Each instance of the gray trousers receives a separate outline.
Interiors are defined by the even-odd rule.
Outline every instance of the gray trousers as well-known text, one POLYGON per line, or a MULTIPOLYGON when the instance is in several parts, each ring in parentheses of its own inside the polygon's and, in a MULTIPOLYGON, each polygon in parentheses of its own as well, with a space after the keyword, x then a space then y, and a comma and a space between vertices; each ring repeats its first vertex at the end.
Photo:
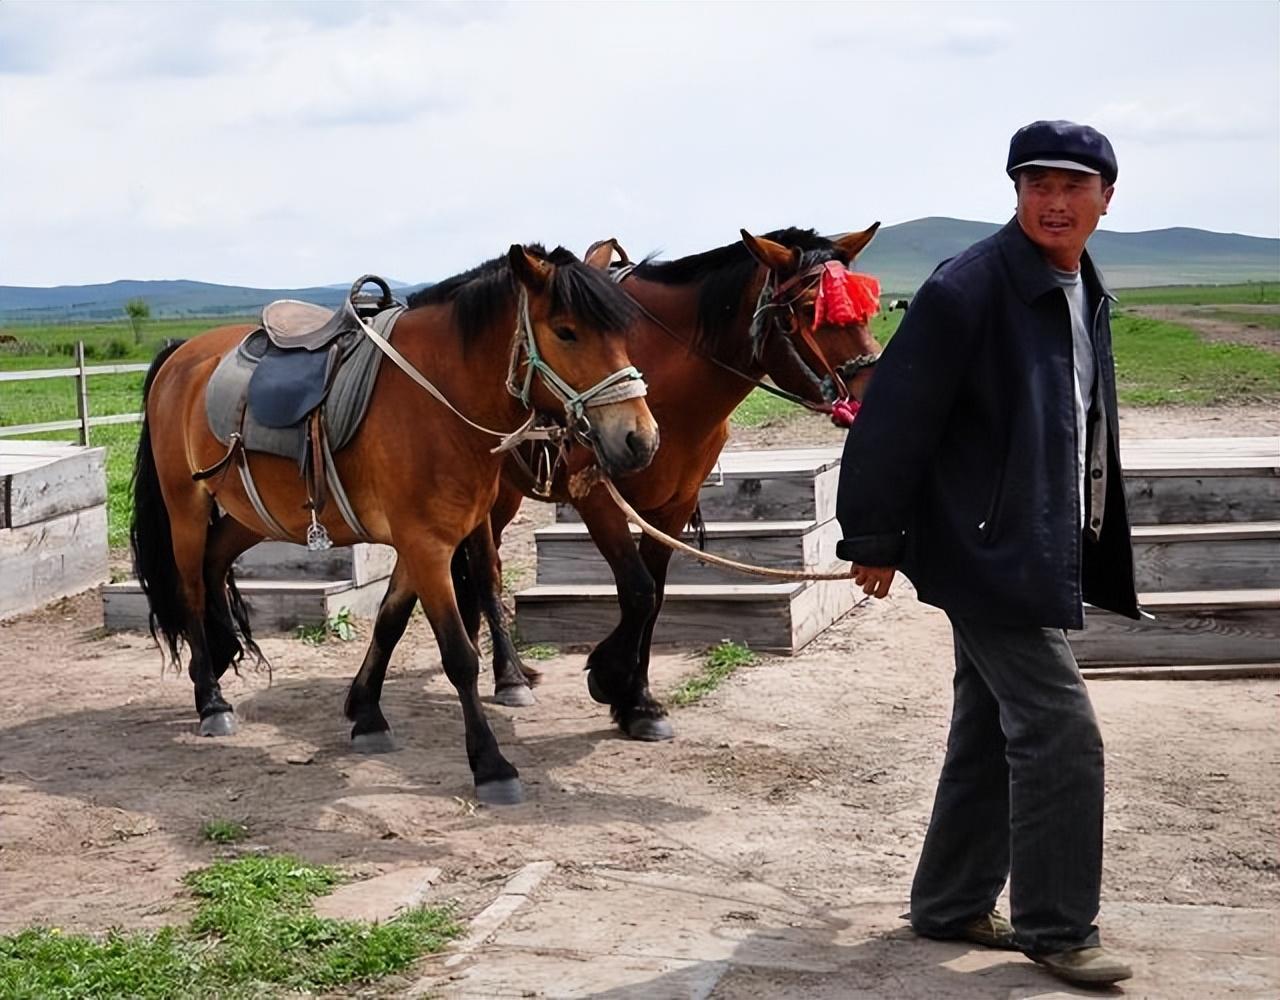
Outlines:
POLYGON ((1011 920, 1021 948, 1032 955, 1096 946, 1101 873, 1104 773, 1102 740, 1088 693, 1063 631, 1055 629, 998 625, 952 616, 955 644, 954 707, 946 754, 927 835, 912 887, 910 923, 920 934, 948 938, 972 918, 991 912, 1007 879, 1010 886, 1011 920))

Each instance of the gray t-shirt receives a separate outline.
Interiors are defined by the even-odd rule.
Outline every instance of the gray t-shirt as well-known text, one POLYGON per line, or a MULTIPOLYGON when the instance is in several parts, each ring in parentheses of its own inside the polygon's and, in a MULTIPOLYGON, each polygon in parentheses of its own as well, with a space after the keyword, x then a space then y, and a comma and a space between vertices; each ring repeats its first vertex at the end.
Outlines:
POLYGON ((1088 307, 1088 297, 1079 271, 1069 272, 1050 267, 1056 281, 1065 292, 1070 312, 1073 341, 1074 379, 1077 443, 1077 466, 1076 479, 1078 492, 1080 527, 1084 528, 1085 510, 1084 491, 1085 487, 1088 414, 1093 407, 1096 373, 1096 360, 1091 337, 1091 317, 1088 307))

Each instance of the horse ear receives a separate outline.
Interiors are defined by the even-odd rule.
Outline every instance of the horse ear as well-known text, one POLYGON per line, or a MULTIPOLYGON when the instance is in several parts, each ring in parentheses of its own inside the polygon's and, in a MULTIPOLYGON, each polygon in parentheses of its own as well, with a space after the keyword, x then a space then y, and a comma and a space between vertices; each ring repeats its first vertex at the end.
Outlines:
POLYGON ((624 264, 629 262, 628 256, 616 239, 611 237, 594 243, 589 247, 583 258, 584 263, 591 267, 601 270, 608 270, 612 262, 615 251, 624 264))
POLYGON ((846 265, 852 262, 871 241, 874 237, 881 223, 877 221, 864 231, 848 233, 833 239, 838 255, 846 265))
POLYGON ((798 249, 788 247, 763 237, 755 237, 742 228, 740 231, 743 242, 756 260, 770 270, 776 272, 785 272, 795 270, 799 265, 801 254, 798 249))
POLYGON ((508 252, 508 260, 515 277, 531 291, 541 291, 548 285, 553 271, 553 265, 531 254, 521 244, 512 244, 508 252))

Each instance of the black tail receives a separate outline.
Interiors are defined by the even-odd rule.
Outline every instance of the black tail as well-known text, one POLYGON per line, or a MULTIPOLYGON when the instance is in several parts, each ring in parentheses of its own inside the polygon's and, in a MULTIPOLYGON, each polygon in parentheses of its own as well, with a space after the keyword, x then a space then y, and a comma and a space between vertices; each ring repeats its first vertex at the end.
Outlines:
POLYGON ((158 353, 146 375, 143 391, 143 419, 133 474, 133 513, 130 528, 130 536, 135 574, 150 605, 149 626, 153 638, 166 644, 174 663, 178 661, 180 644, 187 639, 182 584, 173 552, 171 522, 162 495, 150 438, 149 422, 145 414, 146 403, 155 377, 163 364, 183 342, 171 341, 158 353))

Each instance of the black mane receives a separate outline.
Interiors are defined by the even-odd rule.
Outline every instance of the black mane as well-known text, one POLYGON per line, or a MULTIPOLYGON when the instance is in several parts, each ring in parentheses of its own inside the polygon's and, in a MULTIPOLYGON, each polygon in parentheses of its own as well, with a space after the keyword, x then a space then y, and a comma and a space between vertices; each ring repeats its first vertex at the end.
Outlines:
MULTIPOLYGON (((698 305, 699 337, 706 343, 714 343, 725 335, 742 307, 745 293, 759 266, 741 240, 732 244, 670 261, 645 260, 637 266, 634 273, 643 279, 670 285, 702 282, 698 305)), ((763 234, 765 238, 802 251, 802 266, 834 258, 835 244, 811 230, 791 227, 763 234)))
MULTIPOLYGON (((540 244, 525 246, 531 254, 555 266, 551 284, 551 306, 553 315, 567 315, 601 330, 624 331, 636 319, 637 311, 634 301, 602 272, 583 263, 569 250, 559 247, 548 253, 540 244)), ((476 336, 496 322, 503 312, 514 308, 516 303, 516 282, 505 254, 408 296, 409 309, 430 305, 452 304, 454 317, 464 337, 476 336)))

